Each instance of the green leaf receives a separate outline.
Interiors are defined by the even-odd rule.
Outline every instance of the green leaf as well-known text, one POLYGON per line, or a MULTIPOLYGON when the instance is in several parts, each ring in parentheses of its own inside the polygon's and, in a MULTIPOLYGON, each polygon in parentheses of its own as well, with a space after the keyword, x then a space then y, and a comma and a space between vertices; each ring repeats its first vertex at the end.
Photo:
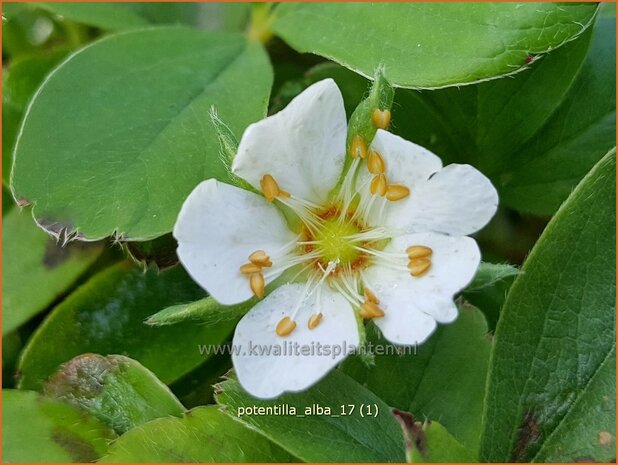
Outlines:
POLYGON ((151 316, 146 320, 146 324, 154 326, 164 326, 192 320, 206 326, 210 326, 218 324, 222 322, 236 322, 250 309, 256 304, 257 300, 252 299, 237 305, 226 306, 219 303, 211 297, 184 304, 174 305, 166 308, 151 316))
POLYGON ((393 129, 405 138, 430 148, 446 162, 470 163, 490 177, 500 192, 501 201, 520 210, 537 214, 553 214, 579 181, 615 143, 615 27, 613 18, 600 17, 595 25, 579 38, 531 64, 530 69, 509 79, 504 79, 461 88, 422 93, 398 89, 393 108, 393 129))
POLYGON ((248 43, 242 35, 204 32, 178 27, 164 27, 123 33, 106 37, 73 54, 46 79, 34 98, 25 116, 16 145, 12 188, 16 198, 25 203, 35 203, 34 215, 52 233, 92 240, 112 235, 128 240, 151 239, 170 232, 182 203, 192 189, 203 180, 212 176, 225 181, 227 175, 219 156, 219 144, 214 128, 209 120, 209 110, 213 106, 235 134, 241 134, 246 126, 264 116, 272 78, 272 72, 265 53, 259 44, 248 43))
POLYGON ((8 184, 12 161, 12 153, 20 122, 27 103, 47 74, 68 52, 63 49, 57 49, 45 54, 29 55, 16 60, 12 60, 7 70, 3 72, 2 113, 3 136, 2 141, 2 167, 3 183, 8 184))
POLYGON ((374 365, 369 367, 356 357, 344 362, 344 371, 372 391, 389 405, 405 412, 411 412, 414 417, 440 421, 458 441, 475 453, 479 449, 482 409, 485 392, 485 381, 489 359, 490 342, 487 336, 487 324, 482 313, 474 307, 461 306, 459 317, 454 323, 440 326, 427 342, 418 347, 412 347, 414 352, 400 355, 387 348, 395 348, 383 339, 374 325, 368 326, 368 340, 371 344, 370 348, 374 354, 374 365), (379 355, 378 348, 383 352, 379 355))
POLYGON ((33 336, 24 350, 20 365, 20 388, 35 390, 64 363, 83 353, 122 354, 138 360, 166 384, 173 382, 208 359, 200 353, 200 345, 220 344, 226 340, 234 326, 228 322, 206 328, 191 322, 163 328, 153 328, 142 323, 157 308, 197 299, 204 293, 179 266, 160 273, 152 269, 145 272, 127 263, 121 263, 98 274, 57 306, 33 336))
POLYGON ((521 272, 515 267, 508 264, 498 264, 482 262, 479 267, 472 281, 466 289, 466 292, 473 292, 495 285, 495 284, 513 276, 517 276, 521 272))
POLYGON ((591 379, 586 391, 563 419, 559 425, 544 443, 542 448, 536 456, 535 460, 544 463, 564 461, 569 452, 574 456, 588 460, 595 457, 608 457, 608 461, 613 460, 616 448, 615 431, 614 427, 615 409, 615 391, 616 387, 615 368, 615 351, 604 361, 591 379), (601 429, 593 432, 594 425, 601 426, 607 426, 607 429, 601 429), (595 420, 592 425, 587 421, 582 421, 583 418, 595 420))
POLYGON ((508 296, 497 328, 489 378, 481 459, 488 461, 577 461, 583 457, 589 461, 610 461, 615 454, 615 286, 615 149, 586 176, 552 220, 525 262, 522 275, 517 278, 508 296), (598 440, 600 433, 609 434, 610 442, 598 440))
POLYGON ((147 462, 152 463, 171 462, 289 462, 293 459, 286 453, 257 433, 219 411, 215 406, 205 406, 188 411, 183 418, 162 418, 133 429, 114 442, 102 462, 115 463, 147 462))
POLYGON ((40 2, 32 5, 74 21, 112 31, 142 27, 151 24, 172 24, 177 23, 194 24, 198 15, 199 5, 188 3, 133 3, 127 2, 120 3, 108 2, 92 3, 40 2))
POLYGON ((110 30, 119 30, 146 26, 150 23, 137 13, 131 4, 124 4, 105 2, 90 4, 86 3, 44 2, 40 2, 33 5, 41 8, 76 22, 82 23, 110 30))
POLYGON ((576 37, 591 21, 597 9, 596 4, 514 3, 485 3, 465 4, 417 3, 289 3, 280 5, 276 11, 275 32, 298 51, 315 53, 334 60, 365 76, 372 76, 379 66, 384 65, 386 78, 397 86, 417 88, 435 88, 474 82, 514 73, 525 69, 529 55, 547 52, 576 37))
POLYGON ((616 4, 614 3, 605 2, 601 4, 599 11, 599 15, 612 17, 615 18, 616 16, 616 4))
POLYGON ((426 420, 423 422, 414 421, 414 417, 408 413, 395 410, 394 413, 402 428, 405 440, 407 462, 412 463, 424 462, 433 463, 449 463, 474 462, 475 458, 473 454, 463 446, 438 422, 426 420))
POLYGON ((476 460, 475 456, 455 439, 449 433, 441 424, 435 421, 431 421, 423 425, 422 430, 426 444, 424 453, 419 450, 416 450, 414 462, 418 462, 423 461, 432 463, 475 462, 476 460))
POLYGON ((198 26, 209 30, 229 32, 242 32, 246 31, 250 16, 252 7, 252 3, 248 2, 204 2, 200 4, 200 14, 198 26))
POLYGON ((72 406, 41 397, 37 393, 25 391, 3 390, 2 395, 2 458, 4 463, 19 462, 92 462, 106 453, 109 441, 114 438, 114 433, 97 420, 85 414, 72 406))
POLYGON ((502 200, 510 206, 532 213, 542 214, 553 213, 567 197, 579 181, 615 143, 616 113, 616 42, 615 17, 599 17, 596 24, 589 51, 567 94, 543 127, 520 150, 524 157, 517 163, 512 163, 502 177, 502 200))
POLYGON ((46 308, 70 288, 75 282, 94 262, 103 250, 102 244, 84 243, 63 246, 35 225, 29 210, 14 208, 3 217, 2 247, 4 252, 2 257, 3 267, 2 293, 3 297, 2 326, 3 335, 12 331, 46 308))
MULTIPOLYGON (((202 4, 194 2, 138 2, 136 3, 129 3, 136 12, 147 20, 150 24, 183 24, 195 26, 200 26, 202 4)), ((116 2, 114 5, 118 5, 116 2)))
POLYGON ((228 414, 249 425, 302 461, 311 462, 402 462, 404 458, 404 445, 401 431, 388 406, 380 399, 340 371, 335 370, 314 387, 297 394, 285 394, 274 400, 261 400, 252 397, 244 391, 236 380, 230 379, 223 382, 216 392, 217 403, 223 406, 228 414), (251 414, 249 408, 259 411, 251 414))
POLYGON ((158 380, 155 375, 136 361, 120 355, 103 356, 95 354, 86 354, 77 357, 63 365, 44 386, 44 394, 74 405, 88 412, 109 426, 120 435, 133 428, 154 419, 167 416, 180 416, 185 410, 182 405, 165 385, 158 380))

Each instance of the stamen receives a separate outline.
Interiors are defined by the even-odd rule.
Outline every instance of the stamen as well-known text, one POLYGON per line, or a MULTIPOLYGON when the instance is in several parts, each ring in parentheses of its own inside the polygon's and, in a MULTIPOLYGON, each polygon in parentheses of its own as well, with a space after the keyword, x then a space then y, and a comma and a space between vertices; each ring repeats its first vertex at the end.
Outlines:
MULTIPOLYGON (((404 266, 405 260, 408 257, 404 254, 402 254, 381 251, 363 247, 355 246, 356 249, 364 253, 375 257, 375 263, 397 271, 408 272, 410 271, 408 267, 404 266)), ((363 279, 365 286, 369 287, 365 279, 363 279)))
POLYGON ((426 258, 432 256, 432 249, 426 246, 419 245, 415 245, 407 248, 406 253, 410 260, 417 258, 426 258))
POLYGON ((357 158, 352 161, 352 162, 345 176, 337 197, 344 205, 340 212, 340 222, 344 219, 348 213, 348 209, 354 197, 359 192, 354 190, 354 182, 359 164, 361 159, 357 158))
POLYGON ((268 175, 264 175, 260 181, 260 185, 264 195, 267 200, 271 202, 278 197, 290 197, 290 194, 288 192, 281 190, 277 182, 271 175, 267 174, 268 175))
POLYGON ((385 207, 387 203, 388 203, 386 198, 384 196, 382 199, 381 197, 381 202, 379 210, 377 217, 378 218, 377 220, 378 224, 383 224, 385 220, 385 207))
POLYGON ((350 266, 345 273, 340 276, 340 280, 341 282, 352 297, 353 296, 359 303, 363 301, 358 291, 358 284, 352 271, 350 266), (348 278, 353 278, 351 283, 348 278))
POLYGON ((431 265, 431 260, 427 258, 416 258, 409 261, 408 267, 410 274, 414 277, 418 277, 422 276, 427 273, 431 265))
POLYGON ((324 220, 317 215, 313 210, 305 205, 301 200, 294 197, 287 198, 278 198, 282 203, 288 207, 300 218, 303 223, 311 232, 315 234, 324 220))
POLYGON ((309 318, 308 323, 308 328, 312 330, 316 328, 320 323, 322 321, 323 315, 322 313, 316 313, 318 314, 314 314, 309 318))
POLYGON ((384 174, 385 170, 385 162, 382 156, 375 150, 370 150, 367 160, 367 164, 369 172, 373 174, 384 174))
POLYGON ((358 187, 354 195, 355 196, 358 194, 360 197, 359 202, 355 211, 350 220, 351 221, 355 221, 362 217, 364 223, 369 219, 369 212, 371 208, 375 196, 371 195, 371 196, 362 195, 367 187, 373 180, 370 176, 360 187, 358 187))
POLYGON ((410 189, 403 185, 392 184, 387 187, 385 192, 386 198, 390 201, 395 201, 400 200, 410 195, 410 189))
POLYGON ((364 318, 369 319, 384 317, 385 313, 376 303, 367 301, 360 306, 360 313, 359 311, 360 316, 364 318))
POLYGON ((252 275, 252 274, 261 272, 261 266, 257 265, 253 263, 249 263, 242 265, 240 268, 240 272, 243 274, 248 275, 252 275))
POLYGON ((368 302, 371 302, 379 305, 380 301, 377 297, 369 288, 365 287, 364 290, 364 295, 368 302))
POLYGON ((279 261, 275 267, 266 271, 264 274, 266 279, 269 279, 282 273, 282 272, 302 263, 308 262, 306 266, 312 266, 312 260, 318 259, 320 255, 318 251, 315 251, 308 254, 299 255, 290 257, 283 260, 279 261))
POLYGON ((358 306, 364 301, 360 297, 355 294, 352 294, 340 285, 337 281, 333 279, 332 284, 343 297, 354 306, 358 306))
POLYGON ((309 262, 320 257, 320 251, 314 251, 309 253, 300 255, 290 255, 277 260, 275 267, 270 269, 265 273, 265 277, 268 279, 279 274, 288 269, 301 263, 309 262))
POLYGON ((377 174, 372 180, 370 186, 370 192, 375 195, 384 196, 387 191, 387 183, 386 178, 384 174, 377 174))
POLYGON ((363 247, 358 246, 354 246, 355 249, 367 254, 375 256, 381 259, 388 260, 395 262, 398 259, 406 259, 406 254, 401 254, 370 249, 363 247))
POLYGON ((323 288, 322 286, 319 286, 317 289, 315 305, 316 305, 316 308, 322 308, 321 305, 321 295, 323 288))
POLYGON ((388 239, 392 237, 388 230, 382 227, 378 227, 347 236, 344 236, 344 239, 355 242, 362 242, 379 240, 388 239))
POLYGON ((364 319, 370 319, 372 318, 371 313, 363 309, 362 308, 359 312, 359 315, 364 319))
POLYGON ((296 196, 290 196, 292 200, 298 203, 308 209, 320 210, 321 206, 310 201, 300 198, 296 196))
POLYGON ((367 148, 364 140, 362 136, 356 133, 352 140, 350 151, 353 158, 360 158, 364 159, 367 154, 367 148))
POLYGON ((261 272, 251 274, 249 279, 251 290, 253 291, 254 295, 261 299, 264 295, 265 283, 264 277, 261 272))
POLYGON ((288 278, 288 282, 295 282, 296 278, 299 276, 309 268, 313 266, 314 263, 312 262, 305 264, 296 274, 289 279, 288 278))
POLYGON ((261 267, 272 267, 272 262, 267 254, 262 250, 258 250, 251 254, 248 258, 252 264, 257 265, 261 267))
POLYGON ((315 291, 320 288, 325 279, 329 276, 339 263, 339 260, 331 261, 325 269, 318 263, 323 274, 316 284, 315 282, 317 278, 315 275, 311 275, 308 280, 301 295, 302 295, 292 313, 291 319, 293 319, 304 303, 308 298, 312 296, 315 291))
POLYGON ((379 129, 386 129, 389 125, 391 118, 391 113, 389 109, 383 110, 375 109, 372 115, 372 121, 375 127, 379 129))
POLYGON ((287 316, 280 320, 276 327, 275 331, 278 336, 283 337, 287 336, 292 333, 295 328, 296 328, 296 324, 291 318, 287 316))

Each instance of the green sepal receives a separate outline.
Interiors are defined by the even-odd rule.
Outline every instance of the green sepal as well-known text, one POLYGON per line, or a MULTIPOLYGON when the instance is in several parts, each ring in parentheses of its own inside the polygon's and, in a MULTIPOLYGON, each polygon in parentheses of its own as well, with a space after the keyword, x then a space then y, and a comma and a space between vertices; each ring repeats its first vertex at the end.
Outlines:
POLYGON ((210 118, 216 132, 220 147, 219 157, 228 174, 230 183, 240 188, 254 192, 259 193, 256 189, 243 179, 237 176, 232 172, 231 167, 238 150, 238 140, 232 131, 219 116, 215 108, 211 107, 209 112, 210 118))
POLYGON ((367 339, 365 323, 364 319, 360 316, 359 312, 355 310, 354 313, 356 319, 359 336, 359 342, 357 352, 359 358, 363 363, 368 368, 374 365, 374 356, 366 350, 367 339))
POLYGON ((170 306, 152 315, 145 320, 145 324, 152 326, 163 326, 170 325, 186 321, 198 321, 201 325, 210 326, 218 324, 224 321, 231 321, 238 320, 252 308, 258 302, 257 298, 253 298, 249 300, 236 305, 223 305, 219 303, 211 296, 192 302, 170 306))
POLYGON ((358 134, 362 137, 368 147, 375 136, 377 129, 374 125, 372 119, 373 112, 377 109, 382 111, 391 109, 394 95, 394 89, 384 75, 384 67, 379 67, 376 71, 373 83, 368 95, 357 107, 351 115, 348 127, 348 132, 346 144, 347 153, 349 154, 354 136, 358 134))

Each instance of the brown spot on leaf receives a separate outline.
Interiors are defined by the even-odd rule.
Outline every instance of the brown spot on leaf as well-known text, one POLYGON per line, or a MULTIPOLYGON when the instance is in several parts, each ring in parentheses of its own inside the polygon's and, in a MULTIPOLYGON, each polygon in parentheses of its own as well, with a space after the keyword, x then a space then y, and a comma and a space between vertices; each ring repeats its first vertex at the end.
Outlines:
POLYGON ((106 376, 116 367, 113 359, 101 355, 88 353, 76 357, 61 366, 59 370, 44 384, 43 389, 46 395, 72 403, 77 406, 81 406, 80 402, 76 402, 76 399, 93 399, 100 393, 103 388, 106 376))
POLYGON ((604 431, 602 431, 598 433, 598 438, 599 444, 603 446, 607 446, 611 445, 613 437, 613 436, 610 432, 604 431))
POLYGON ((510 462, 519 462, 526 461, 526 457, 529 447, 537 441, 540 437, 541 433, 538 427, 537 418, 530 410, 524 417, 524 419, 519 429, 518 439, 510 462))
POLYGON ((30 205, 31 203, 29 200, 25 199, 16 199, 16 202, 19 207, 26 207, 30 205))
POLYGON ((427 452, 427 444, 426 435, 423 430, 423 426, 421 422, 414 421, 414 417, 411 413, 402 411, 397 409, 393 409, 392 412, 402 428, 406 449, 410 451, 416 448, 422 456, 425 456, 427 452))
POLYGON ((48 218, 38 218, 37 223, 44 229, 55 236, 67 235, 68 236, 72 235, 73 227, 71 224, 53 220, 48 218))
POLYGON ((74 462, 84 463, 96 461, 99 458, 97 453, 93 446, 85 442, 80 438, 72 433, 61 429, 58 429, 51 434, 52 440, 58 444, 69 453, 74 462))

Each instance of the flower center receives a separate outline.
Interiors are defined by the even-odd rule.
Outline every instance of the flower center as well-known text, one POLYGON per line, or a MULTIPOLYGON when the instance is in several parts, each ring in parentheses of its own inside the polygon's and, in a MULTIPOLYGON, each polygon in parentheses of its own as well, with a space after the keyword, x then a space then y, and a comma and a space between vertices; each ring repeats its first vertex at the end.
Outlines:
POLYGON ((316 248, 320 254, 320 262, 325 263, 338 260, 341 265, 350 264, 359 258, 360 253, 354 246, 349 237, 362 231, 358 225, 345 219, 342 221, 337 217, 327 218, 313 237, 318 243, 316 248))
MULTIPOLYGON (((326 206, 321 206, 282 190, 276 180, 270 175, 264 175, 260 182, 263 194, 268 202, 279 201, 297 215, 303 226, 296 239, 281 249, 272 258, 266 251, 258 250, 249 255, 249 262, 242 265, 239 272, 248 275, 251 288, 256 296, 263 297, 265 283, 269 278, 299 264, 301 268, 291 281, 305 271, 307 280, 301 296, 290 314, 281 319, 275 329, 277 335, 284 337, 295 331, 297 314, 308 299, 312 298, 320 308, 320 291, 323 284, 335 289, 358 311, 359 316, 365 319, 382 318, 385 313, 379 305, 381 301, 373 292, 363 273, 364 269, 371 264, 380 261, 393 268, 407 272, 416 277, 422 276, 431 266, 431 249, 424 246, 410 246, 407 254, 382 251, 384 246, 392 237, 392 232, 381 225, 386 204, 406 198, 411 192, 405 185, 389 184, 385 172, 385 161, 378 152, 362 150, 360 156, 355 157, 344 177, 334 202, 326 206), (358 187, 356 180, 360 162, 367 157, 367 170, 372 176, 358 187), (363 189, 369 189, 370 196, 362 195, 363 189), (409 262, 407 269, 404 264, 407 258, 409 262)), ((310 316, 307 323, 309 329, 315 329, 323 319, 323 314, 319 311, 310 316)))

